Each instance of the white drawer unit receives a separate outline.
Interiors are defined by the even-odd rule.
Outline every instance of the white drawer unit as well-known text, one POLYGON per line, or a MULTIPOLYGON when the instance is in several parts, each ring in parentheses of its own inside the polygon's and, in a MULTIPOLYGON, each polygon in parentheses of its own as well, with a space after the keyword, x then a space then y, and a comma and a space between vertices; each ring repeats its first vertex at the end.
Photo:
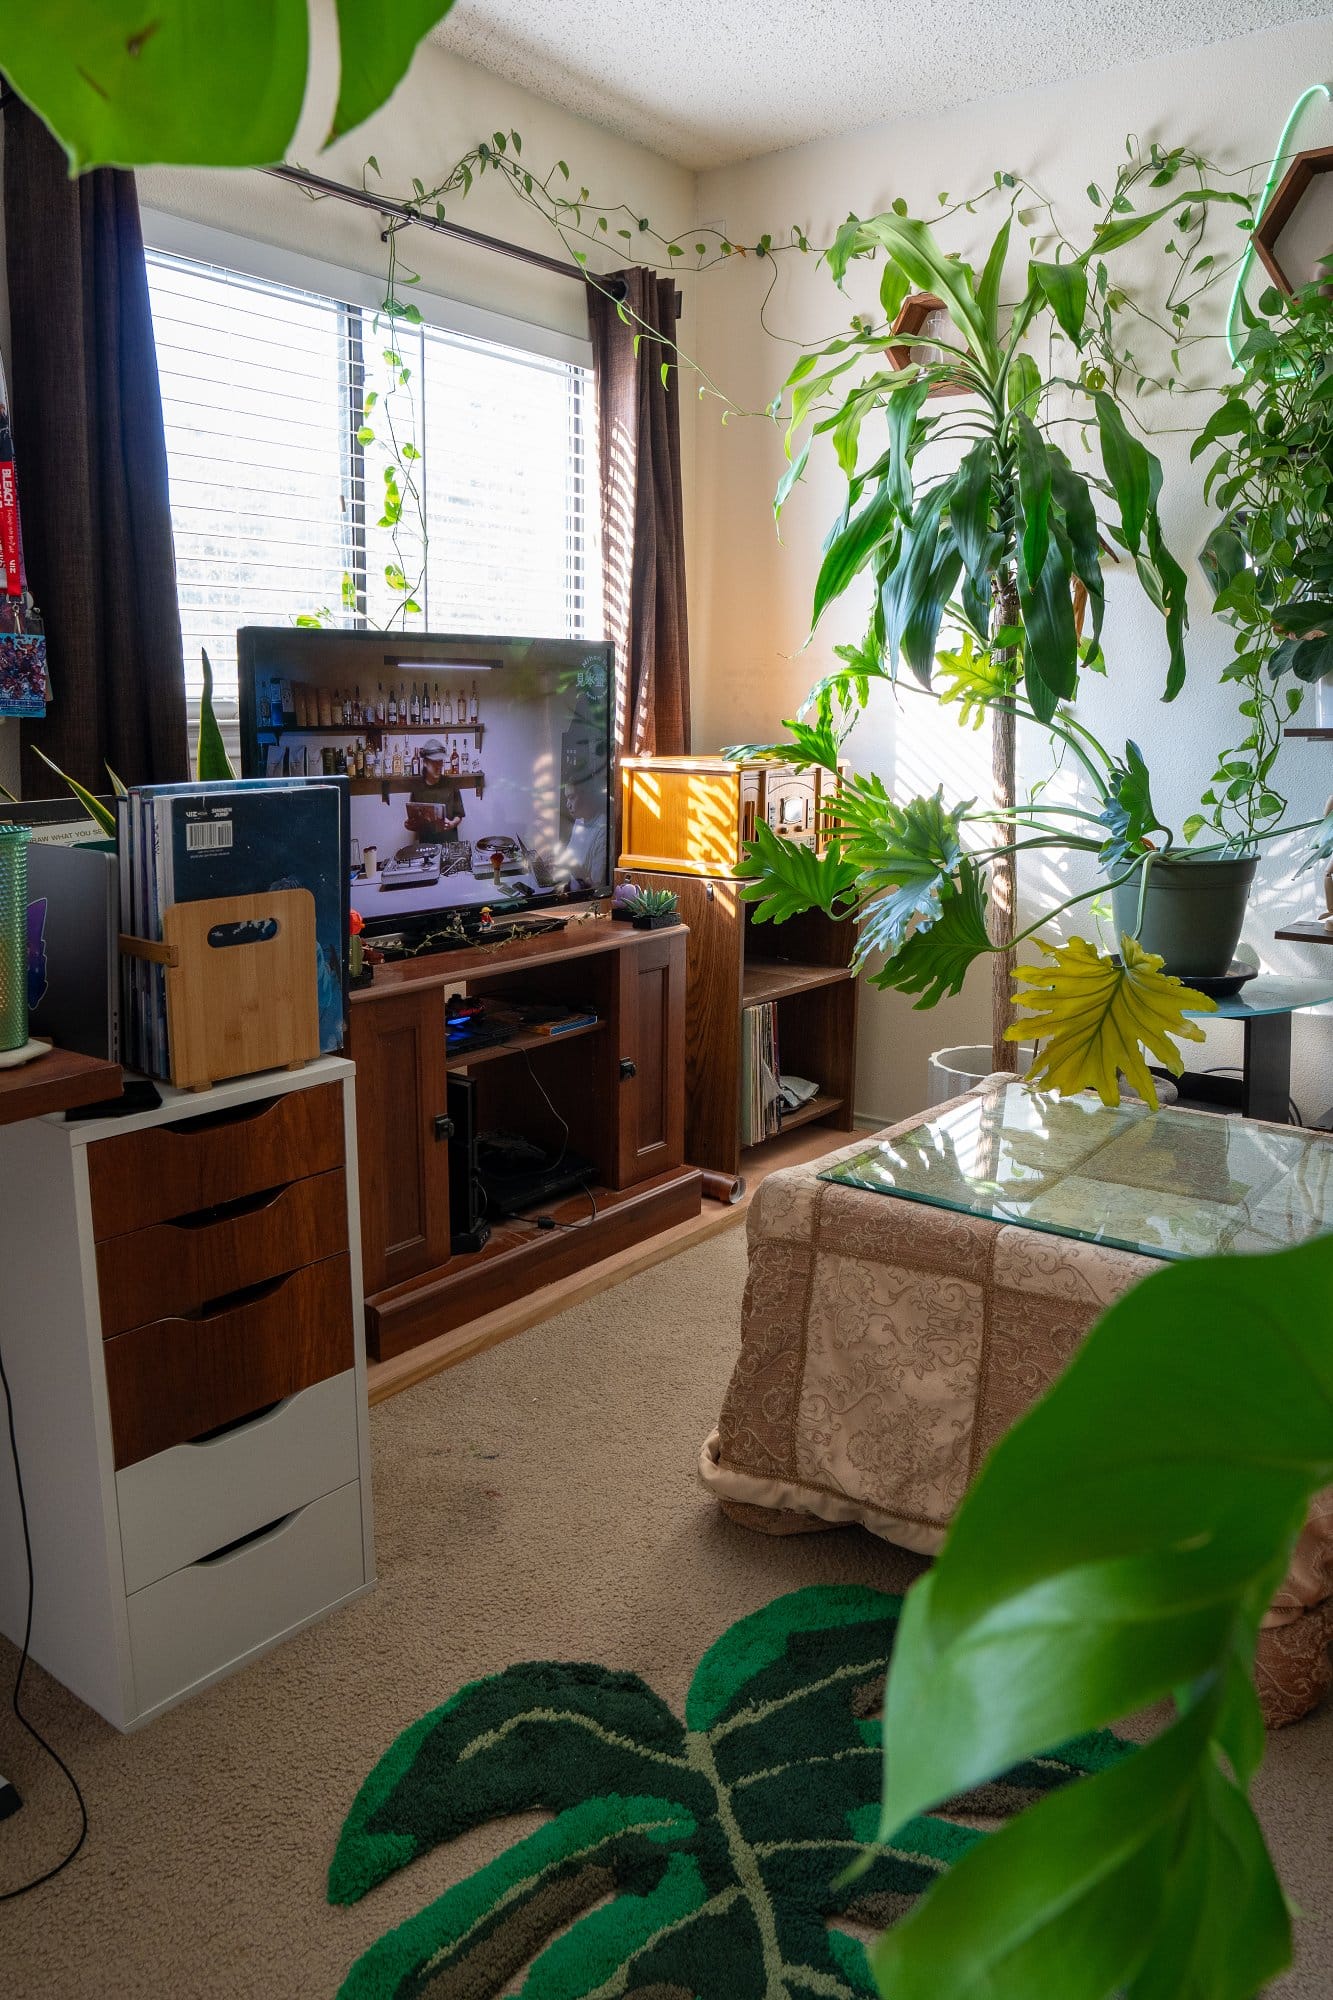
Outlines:
MULTIPOLYGON (((123 1118, 70 1123, 51 1117, 0 1130, 0 1331, 28 1503, 36 1583, 31 1656, 121 1730, 132 1728, 373 1586, 374 1574, 352 1064, 327 1058, 296 1072, 250 1077, 195 1094, 164 1090, 161 1108, 123 1118)), ((26 1573, 12 1466, 0 1452, 0 1630, 20 1642, 26 1609, 26 1573)))

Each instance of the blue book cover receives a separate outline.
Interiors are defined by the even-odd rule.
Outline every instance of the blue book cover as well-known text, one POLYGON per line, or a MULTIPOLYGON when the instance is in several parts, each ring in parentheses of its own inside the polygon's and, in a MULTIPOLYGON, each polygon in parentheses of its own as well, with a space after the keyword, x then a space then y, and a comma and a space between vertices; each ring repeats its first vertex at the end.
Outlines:
POLYGON ((159 911, 170 904, 293 888, 309 889, 315 902, 316 966, 321 1051, 334 1054, 342 1048, 346 1031, 347 870, 342 862, 344 801, 336 784, 300 783, 284 785, 239 782, 234 788, 145 788, 159 826, 157 895, 159 911))

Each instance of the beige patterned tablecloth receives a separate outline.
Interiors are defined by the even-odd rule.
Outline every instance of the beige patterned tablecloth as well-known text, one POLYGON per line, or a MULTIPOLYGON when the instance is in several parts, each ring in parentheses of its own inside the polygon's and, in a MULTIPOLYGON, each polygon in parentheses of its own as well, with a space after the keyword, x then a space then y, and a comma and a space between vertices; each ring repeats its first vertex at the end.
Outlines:
MULTIPOLYGON (((749 1269, 742 1311, 741 1350, 719 1421, 700 1453, 701 1478, 733 1518, 769 1533, 805 1532, 854 1522, 919 1553, 934 1553, 985 1451, 1049 1386, 1104 1308, 1160 1265, 1160 1260, 818 1180, 820 1169, 861 1152, 875 1135, 863 1135, 855 1144, 810 1165, 777 1172, 764 1181, 748 1211, 749 1269)), ((1315 1501, 1285 1581, 1263 1623, 1255 1679, 1270 1727, 1295 1720, 1318 1702, 1333 1683, 1333 1490, 1315 1501)), ((895 1136, 921 1124, 920 1114, 879 1136, 895 1136)))

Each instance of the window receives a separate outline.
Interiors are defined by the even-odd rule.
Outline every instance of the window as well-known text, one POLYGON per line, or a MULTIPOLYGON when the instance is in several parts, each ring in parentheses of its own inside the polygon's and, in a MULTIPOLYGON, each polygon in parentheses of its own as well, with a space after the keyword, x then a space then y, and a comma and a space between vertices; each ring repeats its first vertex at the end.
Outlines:
POLYGON ((201 689, 201 649, 208 650, 224 732, 236 743, 236 629, 244 624, 282 624, 321 613, 337 624, 569 637, 599 636, 602 627, 591 370, 428 324, 389 323, 373 310, 162 252, 147 252, 166 434, 187 691, 193 715, 201 689), (420 449, 427 557, 422 566, 420 525, 408 506, 396 543, 383 526, 388 422, 420 449), (409 590, 393 589, 385 572, 401 566, 409 590), (407 383, 387 359, 399 355, 407 383))

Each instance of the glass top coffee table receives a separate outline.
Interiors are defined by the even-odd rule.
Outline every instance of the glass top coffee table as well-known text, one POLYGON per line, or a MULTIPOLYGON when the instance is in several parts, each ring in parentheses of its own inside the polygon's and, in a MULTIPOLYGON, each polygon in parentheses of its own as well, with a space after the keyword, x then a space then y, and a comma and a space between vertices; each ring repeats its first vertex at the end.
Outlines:
POLYGON ((821 1180, 1172 1261, 1219 1252, 1258 1252, 1283 1248, 1333 1230, 1333 1138, 1298 1128, 1277 1130, 1237 1117, 1220 1117, 1166 1108, 1154 1114, 1138 1103, 1107 1109, 1093 1095, 1061 1099, 1016 1083, 970 1097, 890 1140, 879 1141, 820 1174, 821 1180))

